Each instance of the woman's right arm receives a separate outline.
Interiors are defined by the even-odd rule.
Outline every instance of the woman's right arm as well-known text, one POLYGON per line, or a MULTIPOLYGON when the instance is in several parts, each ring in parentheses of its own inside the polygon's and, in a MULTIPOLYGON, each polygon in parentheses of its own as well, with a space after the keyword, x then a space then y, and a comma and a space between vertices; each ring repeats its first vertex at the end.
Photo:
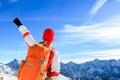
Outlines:
POLYGON ((28 47, 33 46, 36 42, 32 36, 27 28, 22 24, 18 18, 16 18, 12 21, 18 26, 20 32, 21 32, 22 35, 26 42, 28 46, 28 47))

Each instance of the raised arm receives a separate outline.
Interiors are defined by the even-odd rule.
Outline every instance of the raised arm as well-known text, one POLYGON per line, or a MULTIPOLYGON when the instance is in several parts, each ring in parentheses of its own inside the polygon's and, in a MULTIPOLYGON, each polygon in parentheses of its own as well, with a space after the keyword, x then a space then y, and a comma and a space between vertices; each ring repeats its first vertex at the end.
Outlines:
POLYGON ((17 26, 22 35, 26 42, 29 47, 34 45, 36 42, 32 36, 29 31, 21 22, 18 18, 15 18, 13 21, 17 26))

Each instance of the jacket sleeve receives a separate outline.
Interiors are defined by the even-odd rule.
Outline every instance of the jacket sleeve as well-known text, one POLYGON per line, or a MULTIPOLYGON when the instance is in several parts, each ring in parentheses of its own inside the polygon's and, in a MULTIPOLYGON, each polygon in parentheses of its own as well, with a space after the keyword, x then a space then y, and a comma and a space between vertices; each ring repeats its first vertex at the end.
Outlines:
POLYGON ((51 66, 50 76, 51 80, 59 80, 59 76, 60 66, 60 58, 59 54, 57 50, 54 50, 54 55, 51 66))
POLYGON ((20 25, 19 28, 20 33, 21 32, 24 39, 25 39, 26 43, 28 46, 29 47, 34 45, 35 44, 35 40, 34 39, 27 28, 23 25, 20 25))

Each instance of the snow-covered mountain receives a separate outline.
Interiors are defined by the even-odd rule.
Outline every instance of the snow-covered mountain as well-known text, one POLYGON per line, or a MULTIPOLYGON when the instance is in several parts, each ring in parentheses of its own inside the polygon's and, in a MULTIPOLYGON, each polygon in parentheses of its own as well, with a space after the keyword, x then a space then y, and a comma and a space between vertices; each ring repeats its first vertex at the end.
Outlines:
POLYGON ((18 70, 20 62, 16 59, 14 59, 14 60, 6 64, 8 66, 13 69, 14 69, 18 70))
MULTIPOLYGON (((17 80, 17 79, 16 75, 19 67, 19 61, 16 60, 18 59, 14 59, 14 60, 7 64, 0 63, 0 80, 13 80, 17 80), (4 79, 2 79, 2 78, 3 78, 4 79)), ((71 80, 71 79, 62 75, 60 75, 60 80, 71 80)))
POLYGON ((0 63, 0 80, 18 80, 17 79, 15 76, 17 72, 17 70, 13 69, 6 65, 2 63, 0 63), (2 79, 2 78, 3 78, 4 79, 2 79))
POLYGON ((61 74, 65 75, 66 76, 70 77, 75 80, 82 80, 80 79, 85 80, 120 80, 120 59, 118 60, 112 60, 114 59, 110 60, 102 60, 96 59, 93 61, 88 62, 81 64, 77 64, 73 62, 70 62, 66 64, 62 63, 61 64, 61 74))
MULTIPOLYGON (((104 60, 94 59, 96 60, 80 64, 77 64, 73 62, 68 62, 70 63, 65 64, 61 62, 61 69, 60 73, 63 75, 60 75, 60 80, 72 80, 69 78, 68 77, 71 77, 72 79, 73 80, 120 80, 120 59, 118 60, 104 60), (65 77, 66 75, 67 77, 65 77)), ((19 68, 19 63, 15 58, 14 60, 7 64, 4 64, 0 63, 0 79, 1 77, 5 78, 2 80, 17 80, 16 76, 18 68, 19 68)))

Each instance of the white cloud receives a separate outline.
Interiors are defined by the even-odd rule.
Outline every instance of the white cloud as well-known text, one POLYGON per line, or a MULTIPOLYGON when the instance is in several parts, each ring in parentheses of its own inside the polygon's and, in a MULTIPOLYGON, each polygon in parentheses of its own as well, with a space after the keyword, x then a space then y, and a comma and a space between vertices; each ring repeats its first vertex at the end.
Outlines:
POLYGON ((95 59, 104 60, 108 60, 113 59, 117 60, 120 59, 120 56, 108 56, 106 57, 94 58, 95 57, 86 58, 74 59, 65 59, 61 60, 61 62, 66 63, 70 62, 71 61, 72 61, 79 64, 79 63, 83 63, 95 60, 95 59))
POLYGON ((115 55, 115 57, 120 55, 120 49, 111 49, 109 50, 104 50, 91 52, 85 52, 85 54, 89 54, 95 57, 101 57, 99 58, 104 57, 114 57, 115 55))
POLYGON ((120 35, 119 37, 120 33, 120 19, 119 21, 120 16, 115 16, 117 17, 108 18, 110 19, 101 23, 97 23, 92 25, 80 26, 69 25, 65 25, 64 29, 59 31, 57 31, 63 35, 59 36, 60 38, 59 42, 65 42, 66 46, 68 44, 74 44, 83 43, 92 42, 96 42, 100 44, 104 44, 109 46, 118 45, 120 44, 120 35))
POLYGON ((75 53, 70 55, 65 54, 67 55, 64 54, 63 56, 67 57, 64 59, 62 59, 62 62, 66 63, 70 61, 72 61, 78 63, 82 63, 87 62, 93 60, 97 58, 97 59, 104 60, 115 59, 117 59, 115 60, 120 59, 120 55, 119 57, 120 53, 120 49, 113 49, 109 50, 105 50, 95 51, 90 51, 92 52, 88 51, 87 53, 87 51, 79 53, 75 53))
MULTIPOLYGON (((71 54, 70 55, 66 54, 61 55, 62 59, 62 62, 66 62, 64 63, 71 61, 78 62, 76 63, 81 63, 93 60, 97 58, 101 60, 116 59, 120 59, 120 50, 118 46, 120 45, 120 23, 118 22, 120 22, 119 18, 120 20, 120 15, 116 16, 114 16, 102 22, 89 25, 83 26, 78 26, 70 25, 68 24, 64 26, 64 29, 57 31, 62 35, 58 36, 58 43, 55 43, 62 46, 81 45, 82 48, 84 45, 84 43, 92 43, 89 45, 97 44, 95 45, 99 44, 103 46, 104 46, 104 50, 100 48, 98 49, 100 50, 96 50, 96 48, 91 50, 89 49, 84 49, 81 51, 78 50, 79 52, 71 54), (115 48, 116 47, 118 48, 115 48)), ((92 48, 96 47, 98 46, 95 46, 92 48)))
POLYGON ((108 0, 98 0, 91 10, 90 9, 90 14, 94 16, 98 11, 107 1, 108 0))
POLYGON ((83 63, 94 60, 94 58, 84 58, 82 59, 71 59, 73 60, 69 59, 65 59, 61 60, 61 62, 66 63, 70 62, 70 61, 80 64, 78 63, 83 63))
POLYGON ((97 0, 97 1, 90 11, 90 16, 88 20, 87 20, 85 24, 88 24, 89 22, 96 14, 100 9, 101 7, 102 9, 103 5, 109 0, 97 0))

